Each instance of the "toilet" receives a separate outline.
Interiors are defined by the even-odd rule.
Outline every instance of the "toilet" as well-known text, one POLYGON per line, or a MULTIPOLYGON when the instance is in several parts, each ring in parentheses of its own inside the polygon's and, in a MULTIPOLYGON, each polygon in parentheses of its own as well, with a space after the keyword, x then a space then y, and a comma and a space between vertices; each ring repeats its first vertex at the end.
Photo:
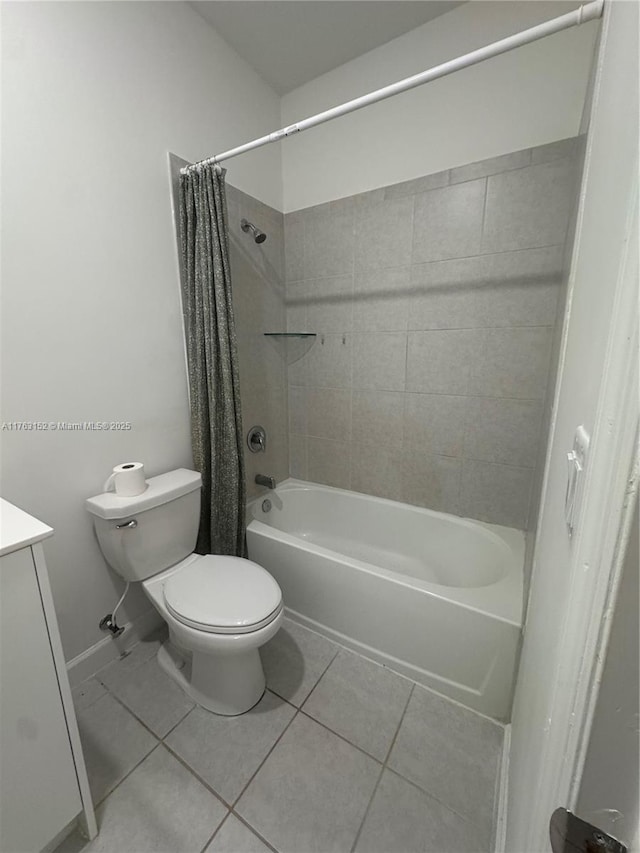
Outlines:
POLYGON ((158 651, 158 663, 196 703, 217 714, 230 716, 244 713, 259 701, 265 690, 265 677, 258 649, 276 634, 283 620, 283 604, 281 590, 273 577, 256 563, 238 557, 194 554, 200 519, 201 474, 182 468, 148 479, 144 493, 133 497, 122 497, 110 491, 87 499, 86 506, 91 514, 100 547, 109 565, 128 582, 140 582, 146 594, 168 625, 170 638, 158 651))

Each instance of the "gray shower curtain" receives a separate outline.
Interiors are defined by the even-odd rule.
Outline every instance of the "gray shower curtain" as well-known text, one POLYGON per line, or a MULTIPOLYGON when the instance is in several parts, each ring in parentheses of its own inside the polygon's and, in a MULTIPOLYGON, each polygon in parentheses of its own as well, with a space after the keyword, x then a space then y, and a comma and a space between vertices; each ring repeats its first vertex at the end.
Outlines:
POLYGON ((232 299, 224 170, 214 166, 202 166, 181 175, 180 214, 183 269, 182 289, 190 389, 191 429, 194 464, 202 474, 203 484, 200 527, 196 551, 202 554, 208 553, 246 556, 245 513, 246 494, 237 349, 232 299))

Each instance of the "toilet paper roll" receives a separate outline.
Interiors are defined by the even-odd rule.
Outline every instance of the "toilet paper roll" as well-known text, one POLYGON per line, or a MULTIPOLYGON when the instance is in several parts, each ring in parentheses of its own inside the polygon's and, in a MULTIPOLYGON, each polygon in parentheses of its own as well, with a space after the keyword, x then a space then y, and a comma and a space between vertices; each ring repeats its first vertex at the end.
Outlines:
POLYGON ((118 496, 127 497, 137 496, 146 490, 147 486, 145 479, 144 468, 143 464, 138 462, 130 462, 117 465, 113 468, 113 472, 106 481, 104 485, 104 491, 109 491, 113 487, 118 496))

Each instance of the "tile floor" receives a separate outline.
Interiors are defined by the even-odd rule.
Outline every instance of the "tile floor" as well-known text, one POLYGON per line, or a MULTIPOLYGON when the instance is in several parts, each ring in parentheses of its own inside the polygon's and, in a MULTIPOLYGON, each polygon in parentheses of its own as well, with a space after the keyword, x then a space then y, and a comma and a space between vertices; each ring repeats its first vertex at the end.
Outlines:
POLYGON ((234 718, 218 717, 195 706, 159 668, 155 657, 161 636, 140 643, 124 658, 109 665, 73 691, 100 833, 91 844, 75 833, 59 847, 57 853, 170 853, 388 853, 489 853, 492 847, 496 789, 503 737, 503 728, 287 620, 278 635, 262 650, 268 688, 261 702, 247 714, 234 718))

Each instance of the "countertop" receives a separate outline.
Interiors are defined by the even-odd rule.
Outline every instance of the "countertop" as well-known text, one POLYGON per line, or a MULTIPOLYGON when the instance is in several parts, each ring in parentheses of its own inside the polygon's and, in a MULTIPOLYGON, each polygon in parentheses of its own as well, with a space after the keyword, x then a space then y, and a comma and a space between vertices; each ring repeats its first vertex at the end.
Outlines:
POLYGON ((7 554, 41 541, 53 535, 53 529, 24 511, 0 497, 0 556, 7 554))

